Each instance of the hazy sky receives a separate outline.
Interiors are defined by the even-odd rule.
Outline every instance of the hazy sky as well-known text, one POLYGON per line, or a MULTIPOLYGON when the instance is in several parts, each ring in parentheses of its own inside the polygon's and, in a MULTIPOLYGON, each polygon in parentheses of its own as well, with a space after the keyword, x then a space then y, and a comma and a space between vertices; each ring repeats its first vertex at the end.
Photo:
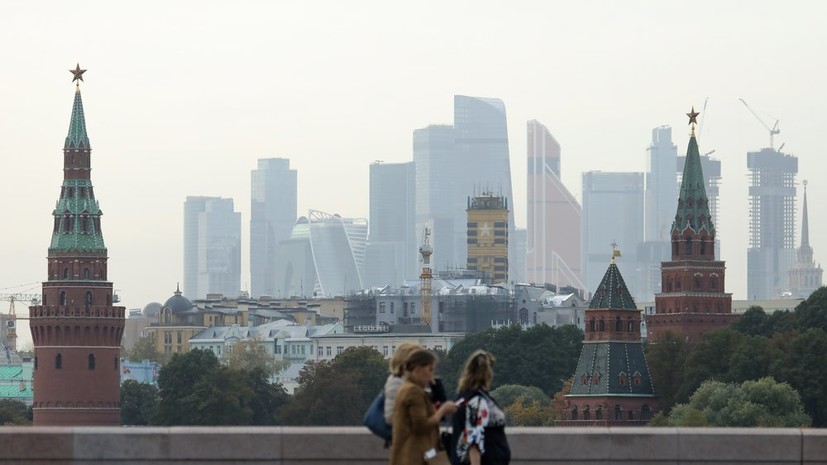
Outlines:
POLYGON ((242 284, 248 283, 250 173, 259 157, 287 157, 298 171, 300 215, 312 208, 348 216, 368 217, 368 169, 371 161, 402 162, 412 160, 412 130, 434 123, 452 123, 453 94, 501 98, 507 107, 517 226, 525 227, 526 120, 537 119, 547 126, 562 145, 562 179, 579 198, 582 171, 643 171, 652 127, 669 124, 681 155, 689 141, 685 113, 708 102, 699 141, 702 154, 714 149, 723 166, 718 234, 728 267, 727 290, 745 299, 748 214, 746 152, 769 145, 768 133, 737 99, 742 96, 769 124, 780 118, 779 145, 799 158, 799 180, 809 179, 810 235, 817 263, 827 256, 827 221, 818 207, 827 196, 825 150, 827 59, 827 2, 731 1, 666 2, 662 1, 350 1, 262 1, 24 2, 0 0, 0 136, 4 178, 0 190, 6 212, 0 251, 0 292, 38 291, 45 276, 54 207, 62 179, 62 146, 68 127, 74 88, 68 68, 88 68, 82 88, 88 131, 92 146, 92 180, 104 215, 102 224, 109 255, 109 276, 128 309, 167 299, 183 279, 182 214, 186 195, 231 196, 242 215, 242 284))

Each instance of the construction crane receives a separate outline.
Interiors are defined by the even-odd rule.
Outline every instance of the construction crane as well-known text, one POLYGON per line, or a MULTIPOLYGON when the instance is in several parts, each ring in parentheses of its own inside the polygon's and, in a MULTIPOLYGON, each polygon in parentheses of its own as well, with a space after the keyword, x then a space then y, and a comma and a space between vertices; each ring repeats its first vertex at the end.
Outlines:
POLYGON ((429 243, 430 229, 426 226, 424 230, 423 240, 423 244, 419 247, 419 251, 423 265, 420 277, 420 295, 423 312, 422 323, 430 328, 431 324, 431 306, 432 294, 431 289, 433 274, 430 265, 430 260, 433 250, 429 243))
POLYGON ((761 118, 747 103, 743 98, 738 98, 743 104, 759 121, 764 127, 768 130, 770 138, 770 148, 774 150, 774 135, 781 133, 779 127, 779 121, 780 120, 776 119, 775 123, 771 129, 761 118))

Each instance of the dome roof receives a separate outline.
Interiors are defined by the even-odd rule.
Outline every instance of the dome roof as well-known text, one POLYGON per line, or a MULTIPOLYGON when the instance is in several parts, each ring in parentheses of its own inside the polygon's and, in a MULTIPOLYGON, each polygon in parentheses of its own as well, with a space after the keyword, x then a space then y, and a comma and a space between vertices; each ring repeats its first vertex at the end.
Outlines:
POLYGON ((161 310, 162 306, 159 302, 151 302, 144 307, 142 311, 143 316, 154 316, 159 314, 161 310))
POLYGON ((169 308, 172 312, 174 314, 185 312, 189 310, 194 307, 191 301, 187 298, 183 296, 179 288, 177 288, 173 296, 168 299, 164 304, 163 308, 169 308))

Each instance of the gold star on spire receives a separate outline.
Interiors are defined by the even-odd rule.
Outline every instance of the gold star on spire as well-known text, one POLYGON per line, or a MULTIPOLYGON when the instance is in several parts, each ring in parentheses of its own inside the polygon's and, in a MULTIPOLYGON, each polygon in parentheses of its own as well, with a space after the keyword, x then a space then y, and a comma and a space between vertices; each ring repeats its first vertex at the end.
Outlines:
POLYGON ((695 111, 693 106, 691 110, 691 112, 685 114, 689 117, 689 123, 691 126, 692 135, 694 136, 695 132, 695 126, 697 123, 697 117, 700 113, 695 111))
POLYGON ((79 62, 76 66, 76 69, 72 70, 72 69, 68 70, 73 74, 73 78, 72 82, 78 81, 83 81, 83 76, 82 76, 86 71, 86 69, 81 69, 79 66, 79 62))

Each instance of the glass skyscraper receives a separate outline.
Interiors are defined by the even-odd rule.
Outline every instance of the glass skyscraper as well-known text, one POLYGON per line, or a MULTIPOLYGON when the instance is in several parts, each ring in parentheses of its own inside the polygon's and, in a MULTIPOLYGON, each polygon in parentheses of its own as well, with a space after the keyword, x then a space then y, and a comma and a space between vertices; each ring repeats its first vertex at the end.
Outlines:
POLYGON ((251 296, 274 295, 277 289, 276 280, 276 259, 279 242, 289 238, 297 217, 297 171, 290 168, 289 159, 281 158, 258 159, 258 167, 251 174, 250 260, 251 286, 251 296))
POLYGON ((203 299, 209 294, 218 294, 235 297, 240 294, 241 213, 234 211, 233 199, 214 197, 196 197, 188 196, 184 204, 184 294, 192 299, 203 299))

